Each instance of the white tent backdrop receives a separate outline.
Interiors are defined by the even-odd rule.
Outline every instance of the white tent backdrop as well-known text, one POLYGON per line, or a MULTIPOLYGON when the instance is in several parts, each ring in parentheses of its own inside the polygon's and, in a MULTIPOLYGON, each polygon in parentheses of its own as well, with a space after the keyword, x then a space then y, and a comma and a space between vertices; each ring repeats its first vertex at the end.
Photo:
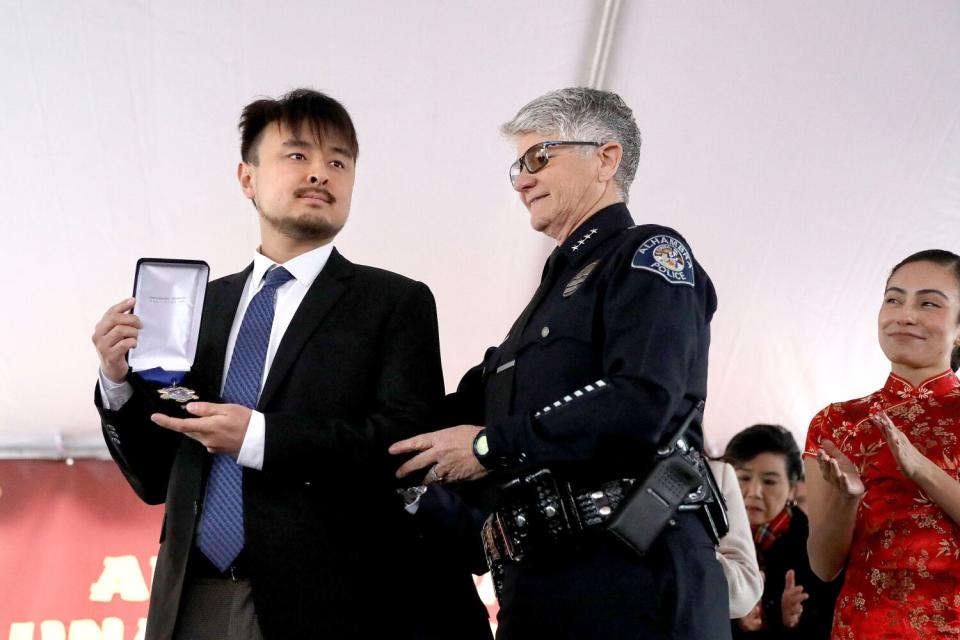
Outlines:
MULTIPOLYGON (((335 244, 349 259, 398 271, 428 283, 437 297, 447 389, 504 333, 531 293, 551 243, 534 233, 506 178, 515 150, 497 135, 497 126, 530 99, 550 89, 587 82, 604 3, 588 0, 278 2, 85 0, 66 2, 0 0, 0 169, 3 236, 0 383, 0 456, 39 456, 102 452, 92 397, 96 360, 89 336, 105 307, 130 294, 135 260, 141 256, 205 258, 217 277, 243 268, 257 245, 255 213, 236 185, 239 109, 253 98, 308 85, 340 98, 356 120, 361 152, 351 220, 335 244)), ((676 226, 715 281, 719 296, 711 359, 706 435, 714 448, 753 421, 779 421, 801 438, 811 415, 828 402, 865 394, 882 384, 887 366, 876 344, 875 318, 886 272, 898 259, 920 248, 960 248, 960 5, 952 0, 687 2, 623 0, 614 23, 603 87, 617 91, 633 106, 645 140, 630 205, 636 220, 676 226)))

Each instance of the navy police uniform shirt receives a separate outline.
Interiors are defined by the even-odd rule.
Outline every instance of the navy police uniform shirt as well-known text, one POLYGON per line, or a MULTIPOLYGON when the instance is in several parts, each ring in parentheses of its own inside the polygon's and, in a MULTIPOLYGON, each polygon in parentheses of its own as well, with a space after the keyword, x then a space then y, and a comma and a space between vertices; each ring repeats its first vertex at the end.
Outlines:
MULTIPOLYGON (((626 205, 618 203, 595 213, 550 255, 540 288, 501 346, 488 350, 483 363, 466 374, 456 394, 448 398, 447 410, 451 423, 485 424, 490 453, 484 464, 510 472, 547 467, 566 475, 599 480, 647 471, 657 445, 671 436, 689 410, 706 395, 709 324, 716 307, 715 288, 681 236, 672 229, 654 225, 635 226, 626 205)), ((702 435, 697 425, 689 431, 688 443, 702 447, 702 435)))

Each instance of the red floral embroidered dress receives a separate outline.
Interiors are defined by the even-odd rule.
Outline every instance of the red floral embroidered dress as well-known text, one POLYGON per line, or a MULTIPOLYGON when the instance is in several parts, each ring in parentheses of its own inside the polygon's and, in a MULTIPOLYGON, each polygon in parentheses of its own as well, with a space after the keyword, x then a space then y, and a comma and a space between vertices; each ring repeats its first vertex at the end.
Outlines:
POLYGON ((830 405, 813 417, 807 437, 804 456, 815 456, 821 440, 831 440, 857 466, 866 489, 858 513, 843 586, 836 605, 832 636, 836 640, 868 640, 884 638, 960 638, 960 527, 899 471, 880 428, 868 420, 869 415, 883 409, 919 451, 958 480, 957 456, 960 451, 960 380, 949 370, 927 380, 916 388, 892 373, 882 389, 864 398, 830 405))

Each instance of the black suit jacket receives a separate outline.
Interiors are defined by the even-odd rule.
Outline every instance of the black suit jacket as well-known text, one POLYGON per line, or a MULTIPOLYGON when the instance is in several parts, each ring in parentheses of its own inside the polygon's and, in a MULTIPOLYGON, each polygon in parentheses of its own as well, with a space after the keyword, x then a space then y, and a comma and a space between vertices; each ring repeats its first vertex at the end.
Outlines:
POLYGON ((420 542, 415 548, 419 563, 418 570, 411 574, 409 584, 421 595, 423 602, 413 621, 417 640, 493 640, 487 609, 478 594, 472 575, 486 573, 487 569, 480 533, 484 519, 483 513, 465 503, 456 492, 443 486, 431 485, 421 498, 414 518, 420 542))
MULTIPOLYGON (((265 414, 266 430, 263 470, 244 469, 243 498, 247 557, 256 610, 265 638, 367 638, 387 620, 404 638, 416 595, 395 582, 413 563, 408 550, 415 533, 394 489, 396 461, 387 454, 388 445, 422 430, 443 391, 435 303, 427 286, 386 271, 350 263, 334 251, 300 305, 279 346, 259 400, 258 410, 265 414)), ((197 442, 152 424, 148 417, 161 404, 153 388, 131 375, 135 395, 118 411, 105 411, 97 398, 108 448, 136 493, 149 504, 165 503, 166 511, 148 618, 147 639, 171 638, 212 456, 197 442)), ((199 390, 204 399, 216 399, 221 382, 228 335, 251 267, 208 284, 196 361, 183 385, 199 390)), ((163 412, 177 411, 167 404, 163 412)))

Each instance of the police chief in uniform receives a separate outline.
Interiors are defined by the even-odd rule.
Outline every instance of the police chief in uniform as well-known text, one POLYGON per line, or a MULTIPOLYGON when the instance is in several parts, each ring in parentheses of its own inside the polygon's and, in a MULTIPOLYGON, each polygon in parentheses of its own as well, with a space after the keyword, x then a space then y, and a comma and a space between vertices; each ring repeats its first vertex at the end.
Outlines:
MULTIPOLYGON (((696 510, 676 513, 643 556, 600 526, 588 526, 580 506, 608 517, 613 494, 627 493, 626 479, 645 478, 657 459, 657 452, 706 396, 709 324, 716 307, 715 289, 682 236, 671 228, 635 224, 625 203, 638 165, 640 135, 630 109, 616 93, 572 87, 540 96, 500 129, 516 142, 519 158, 510 169, 511 183, 531 215, 531 225, 558 243, 545 265, 541 285, 500 346, 488 350, 482 364, 466 373, 455 394, 447 397, 446 414, 454 426, 396 443, 391 453, 419 452, 398 470, 399 476, 430 467, 425 482, 459 483, 465 494, 481 486, 495 487, 496 501, 492 522, 509 522, 515 531, 526 523, 516 513, 537 513, 553 522, 580 520, 577 532, 550 544, 523 537, 523 553, 499 565, 500 603, 498 638, 729 638, 727 587, 708 528, 696 510), (565 494, 559 503, 518 505, 510 487, 545 468, 565 494)), ((702 430, 695 422, 684 435, 691 448, 702 448, 702 430)), ((504 538, 502 529, 490 525, 484 535, 504 538)))

